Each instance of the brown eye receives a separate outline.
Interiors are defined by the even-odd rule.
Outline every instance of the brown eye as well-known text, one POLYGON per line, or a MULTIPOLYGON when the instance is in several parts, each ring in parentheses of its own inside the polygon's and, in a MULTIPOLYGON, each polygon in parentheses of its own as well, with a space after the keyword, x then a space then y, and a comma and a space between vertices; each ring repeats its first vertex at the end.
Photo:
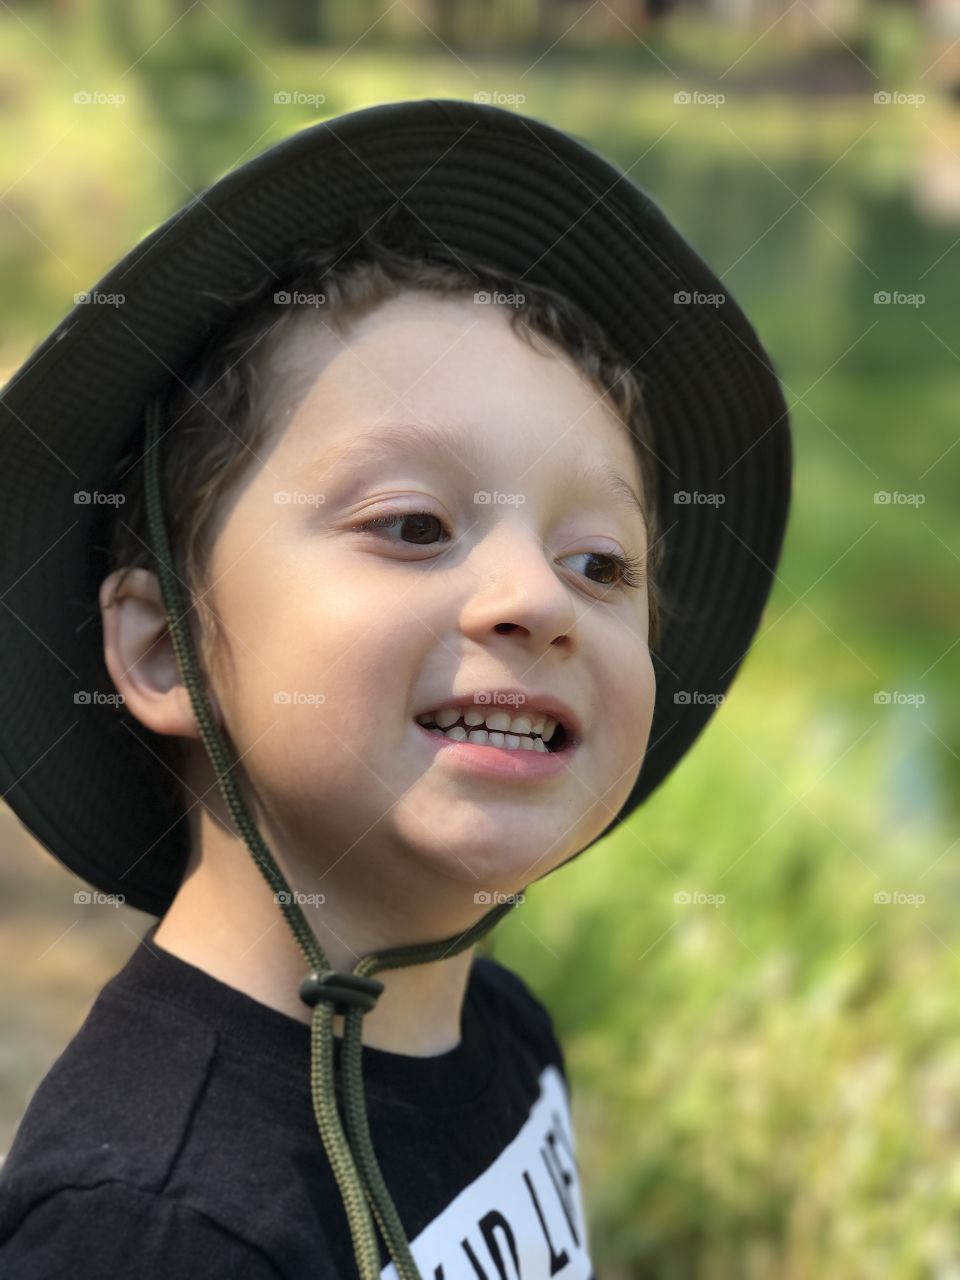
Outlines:
POLYGON ((430 536, 438 528, 442 531, 444 527, 439 518, 428 512, 402 512, 372 519, 358 526, 359 531, 374 528, 392 528, 399 525, 411 535, 400 540, 428 546, 434 539, 430 536))
POLYGON ((610 568, 601 567, 600 572, 604 576, 600 579, 593 579, 598 585, 614 587, 634 588, 642 586, 646 580, 642 558, 629 556, 625 557, 614 553, 606 553, 584 552, 579 555, 591 561, 607 562, 610 568), (610 581, 611 573, 615 576, 615 581, 610 581))

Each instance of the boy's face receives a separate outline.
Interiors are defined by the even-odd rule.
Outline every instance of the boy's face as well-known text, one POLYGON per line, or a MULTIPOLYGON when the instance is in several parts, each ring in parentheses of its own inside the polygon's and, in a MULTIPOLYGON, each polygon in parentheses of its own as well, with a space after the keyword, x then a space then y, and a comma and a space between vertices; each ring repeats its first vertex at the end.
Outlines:
POLYGON ((263 807, 264 833, 298 887, 381 897, 385 912, 429 917, 433 902, 445 920, 480 918, 490 907, 472 896, 481 891, 515 892, 574 855, 606 828, 637 779, 650 732, 655 690, 650 655, 646 587, 619 587, 615 567, 586 553, 645 556, 647 535, 639 512, 614 504, 603 489, 576 479, 577 462, 612 467, 640 494, 640 471, 628 433, 565 356, 534 351, 510 329, 506 307, 409 292, 383 305, 339 339, 319 321, 302 326, 273 356, 275 386, 291 388, 307 373, 311 388, 277 429, 222 517, 212 554, 210 603, 223 623, 230 669, 215 686, 225 724, 263 807), (582 740, 564 767, 546 777, 508 778, 475 774, 429 740, 414 718, 460 695, 509 688, 555 696, 579 716, 582 740), (350 447, 397 424, 430 425, 441 438, 423 449, 377 445, 351 457, 350 447), (422 512, 428 517, 364 531, 359 526, 377 517, 422 512), (468 433, 469 454, 454 441, 461 426, 468 433))

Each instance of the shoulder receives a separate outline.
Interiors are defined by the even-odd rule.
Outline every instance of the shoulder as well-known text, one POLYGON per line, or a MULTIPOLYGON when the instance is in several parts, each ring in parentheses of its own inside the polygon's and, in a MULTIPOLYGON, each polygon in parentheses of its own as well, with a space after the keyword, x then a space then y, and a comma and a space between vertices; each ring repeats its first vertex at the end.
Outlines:
POLYGON ((72 1280, 162 1280, 191 1280, 200 1274, 209 1280, 231 1280, 238 1275, 250 1280, 279 1280, 281 1274, 262 1252, 201 1213, 178 1201, 115 1180, 92 1187, 61 1188, 34 1205, 11 1234, 0 1238, 0 1274, 14 1276, 21 1280, 46 1280, 69 1275, 72 1280))
POLYGON ((532 992, 522 977, 513 970, 489 956, 477 954, 474 958, 473 964, 482 983, 486 988, 496 993, 499 998, 508 1002, 519 1012, 534 1013, 542 1020, 550 1021, 550 1016, 545 1006, 532 992))
POLYGON ((531 1044, 544 1062, 553 1062, 566 1075, 562 1049, 556 1035, 553 1019, 545 1006, 533 993, 525 981, 514 971, 489 956, 476 955, 473 962, 476 975, 488 999, 494 1004, 499 1015, 508 1019, 514 1032, 531 1044))
POLYGON ((125 1183, 129 1193, 159 1191, 166 1183, 204 1090, 217 1049, 216 1040, 187 1010, 105 990, 101 991, 82 1026, 38 1085, 22 1118, 0 1172, 0 1245, 29 1213, 69 1187, 79 1194, 125 1183))

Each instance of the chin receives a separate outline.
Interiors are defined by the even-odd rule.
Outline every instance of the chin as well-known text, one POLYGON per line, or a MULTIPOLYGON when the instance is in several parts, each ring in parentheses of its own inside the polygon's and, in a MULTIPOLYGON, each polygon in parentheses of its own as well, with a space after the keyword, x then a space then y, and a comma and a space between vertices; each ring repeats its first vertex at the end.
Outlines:
MULTIPOLYGON (((425 873, 448 883, 457 899, 463 891, 472 907, 474 894, 485 893, 515 894, 559 863, 563 857, 552 843, 554 836, 544 836, 541 842, 525 838, 504 839, 502 833, 482 839, 476 836, 461 838, 445 833, 443 844, 434 837, 426 838, 410 851, 411 861, 415 860, 425 873)), ((491 900, 486 905, 486 909, 496 904, 491 900)))

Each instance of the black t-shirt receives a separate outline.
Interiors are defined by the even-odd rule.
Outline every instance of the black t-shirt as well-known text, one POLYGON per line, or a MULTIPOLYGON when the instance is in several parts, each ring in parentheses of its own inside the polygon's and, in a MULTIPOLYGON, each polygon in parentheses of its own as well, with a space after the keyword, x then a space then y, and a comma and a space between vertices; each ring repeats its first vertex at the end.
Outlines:
MULTIPOLYGON (((0 1278, 16 1280, 341 1280, 358 1275, 348 1221, 311 1109, 309 1026, 221 982, 152 942, 153 926, 122 969, 99 993, 82 1027, 38 1086, 0 1171, 0 1278)), ((457 1047, 436 1057, 420 1058, 363 1047, 363 1071, 371 1135, 377 1157, 423 1280, 593 1280, 562 1055, 549 1015, 518 976, 490 958, 473 956, 457 1047)), ((395 1280, 396 1270, 381 1240, 382 1277, 395 1280)))

